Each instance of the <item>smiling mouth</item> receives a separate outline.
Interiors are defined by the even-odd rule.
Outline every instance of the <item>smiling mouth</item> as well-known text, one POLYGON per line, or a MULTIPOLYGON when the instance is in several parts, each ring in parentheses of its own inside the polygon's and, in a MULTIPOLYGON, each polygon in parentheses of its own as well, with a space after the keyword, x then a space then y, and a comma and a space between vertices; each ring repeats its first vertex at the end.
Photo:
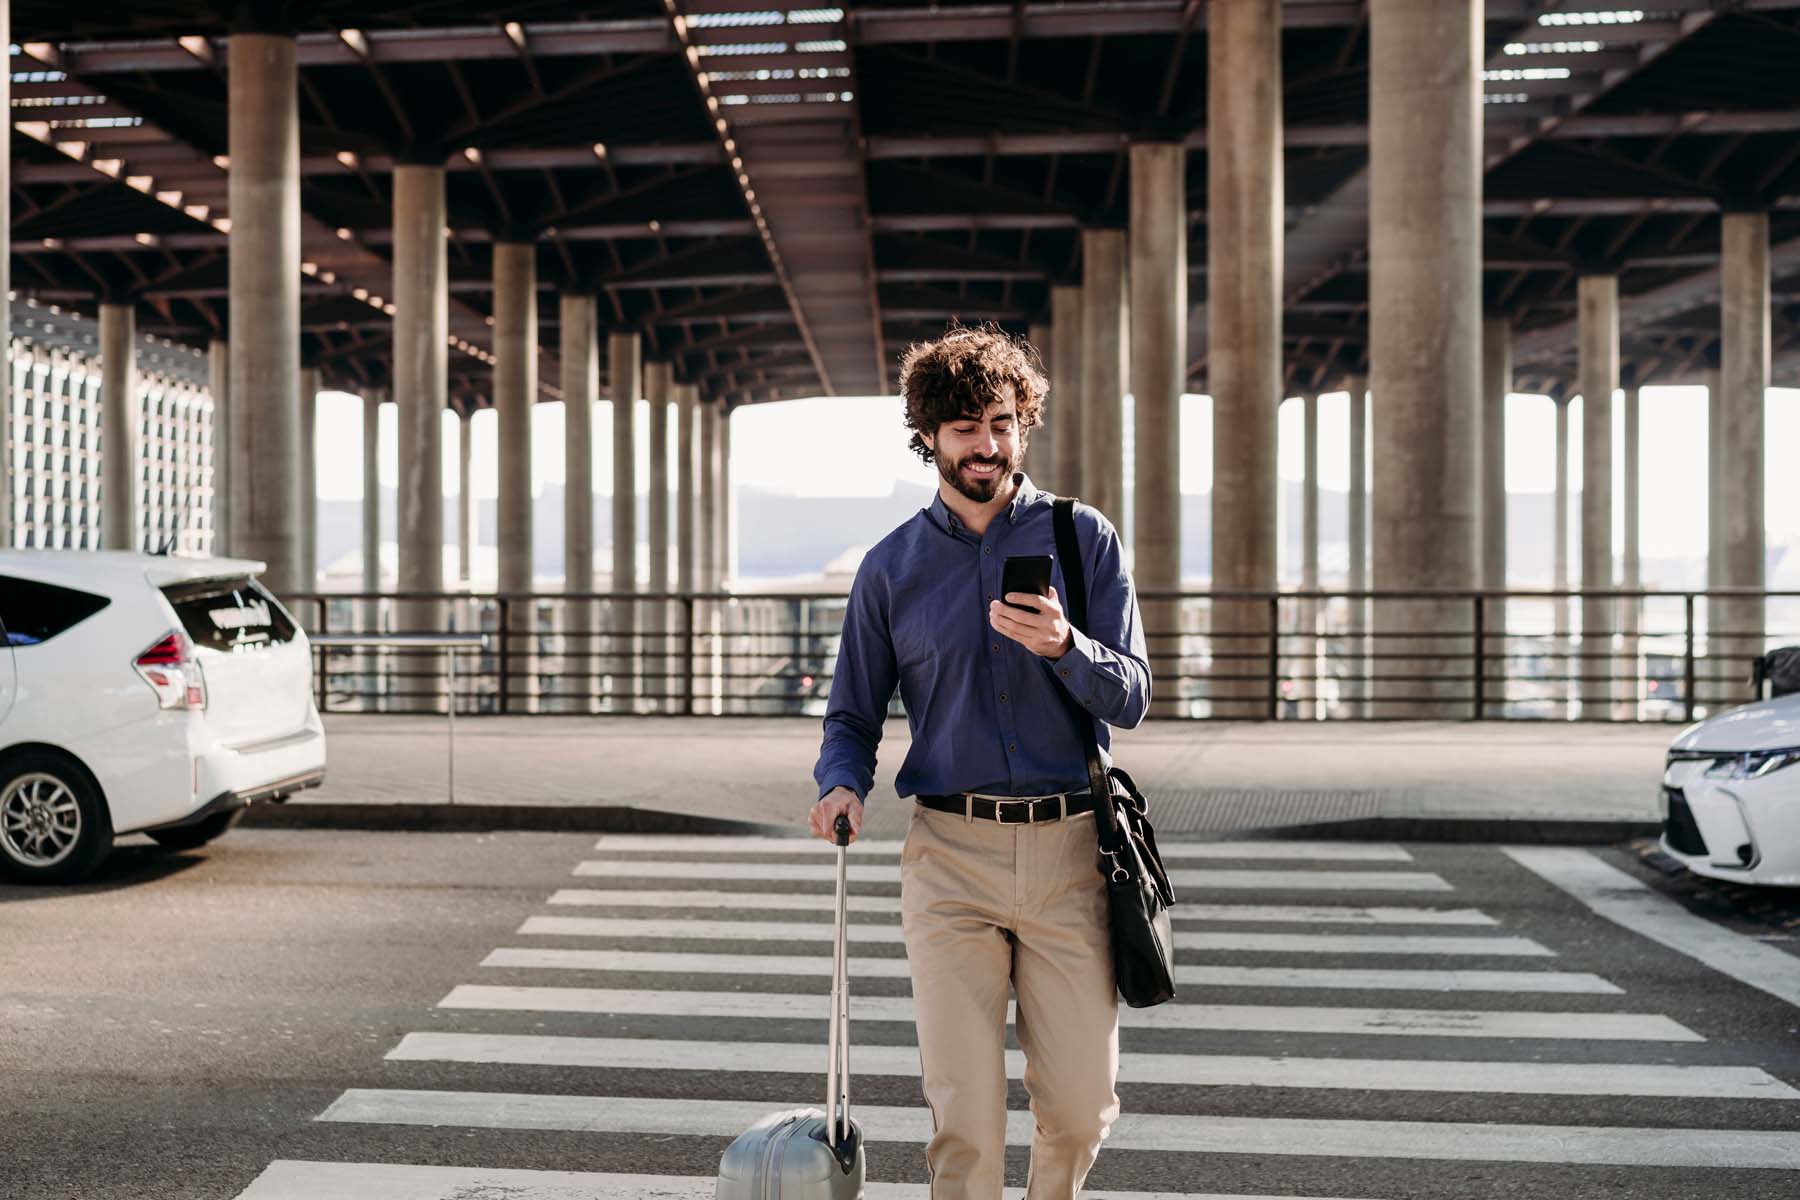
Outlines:
POLYGON ((996 474, 999 469, 999 464, 969 464, 963 469, 979 475, 990 476, 996 474))

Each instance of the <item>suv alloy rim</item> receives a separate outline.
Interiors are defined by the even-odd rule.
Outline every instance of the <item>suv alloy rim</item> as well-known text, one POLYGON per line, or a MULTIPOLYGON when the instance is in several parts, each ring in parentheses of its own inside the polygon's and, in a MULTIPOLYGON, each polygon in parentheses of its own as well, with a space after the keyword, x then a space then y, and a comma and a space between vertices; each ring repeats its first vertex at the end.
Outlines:
POLYGON ((30 772, 15 778, 0 795, 0 845, 10 857, 28 867, 41 868, 55 865, 72 852, 81 833, 81 813, 76 797, 62 780, 48 773, 30 772))

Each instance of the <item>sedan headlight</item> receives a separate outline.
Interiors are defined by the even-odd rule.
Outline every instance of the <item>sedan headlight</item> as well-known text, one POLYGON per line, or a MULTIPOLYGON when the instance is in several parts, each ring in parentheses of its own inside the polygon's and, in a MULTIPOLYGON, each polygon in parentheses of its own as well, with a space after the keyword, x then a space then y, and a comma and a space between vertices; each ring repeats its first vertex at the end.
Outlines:
POLYGON ((1714 779, 1747 780, 1757 779, 1800 762, 1800 747, 1780 750, 1748 753, 1716 760, 1704 773, 1705 777, 1714 779))

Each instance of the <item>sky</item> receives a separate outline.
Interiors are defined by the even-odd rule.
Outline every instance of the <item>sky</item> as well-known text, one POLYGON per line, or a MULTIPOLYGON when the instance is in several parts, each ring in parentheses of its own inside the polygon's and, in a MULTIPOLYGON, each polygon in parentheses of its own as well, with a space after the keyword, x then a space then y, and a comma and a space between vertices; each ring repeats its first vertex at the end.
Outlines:
MULTIPOLYGON (((934 472, 909 452, 898 397, 841 397, 790 401, 744 408, 733 415, 733 473, 736 484, 818 498, 887 495, 899 481, 931 487, 934 472)), ((1705 551, 1706 396, 1700 387, 1645 387, 1641 393, 1641 537, 1645 558, 1698 556, 1705 551)), ((325 499, 361 498, 362 400, 346 393, 321 394, 317 434, 320 496, 325 499)), ((1554 485, 1554 403, 1545 396, 1513 394, 1507 412, 1507 490, 1548 493, 1554 485)), ((1196 495, 1209 490, 1211 479, 1210 398, 1191 394, 1181 398, 1182 492, 1196 495)), ((1320 483, 1327 491, 1348 489, 1348 397, 1341 391, 1321 398, 1320 483)), ((1785 469, 1784 456, 1768 453, 1766 510, 1770 542, 1800 541, 1800 474, 1785 469)), ((565 478, 562 404, 544 401, 532 409, 534 491, 565 478)), ((473 417, 473 490, 477 498, 493 498, 497 489, 495 413, 486 409, 473 417)), ((1800 389, 1769 390, 1766 446, 1800 446, 1800 389)), ((1281 408, 1279 460, 1283 480, 1303 478, 1301 404, 1291 399, 1281 408)), ((600 402, 594 417, 593 478, 596 492, 610 492, 612 473, 610 404, 600 402)), ((388 488, 398 480, 394 405, 382 405, 381 481, 388 488)), ((457 491, 457 417, 443 415, 445 492, 457 491)), ((1575 399, 1570 411, 1572 486, 1578 489, 1581 469, 1581 400, 1575 399)), ((648 477, 647 405, 639 403, 638 474, 640 485, 648 477)), ((1615 462, 1622 455, 1622 423, 1614 411, 1615 462)), ((1614 470, 1616 497, 1623 485, 1623 470, 1614 470)), ((1622 504, 1615 503, 1616 525, 1622 522, 1622 504)), ((1379 420, 1379 407, 1372 402, 1372 423, 1379 420)))

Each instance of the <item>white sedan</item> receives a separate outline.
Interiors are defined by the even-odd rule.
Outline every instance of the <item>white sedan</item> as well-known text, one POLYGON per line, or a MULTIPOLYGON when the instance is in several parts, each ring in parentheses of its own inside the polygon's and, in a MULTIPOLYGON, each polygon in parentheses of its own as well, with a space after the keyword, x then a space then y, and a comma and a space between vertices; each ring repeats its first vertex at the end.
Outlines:
POLYGON ((1696 873, 1713 878, 1765 885, 1800 886, 1800 692, 1734 708, 1685 729, 1669 750, 1663 781, 1663 849, 1696 873))
POLYGON ((123 552, 0 550, 0 873, 28 883, 78 880, 105 858, 116 835, 140 831, 171 848, 190 849, 222 834, 252 800, 279 799, 323 781, 326 737, 312 696, 311 646, 293 618, 255 579, 264 564, 234 559, 188 559, 123 552))

